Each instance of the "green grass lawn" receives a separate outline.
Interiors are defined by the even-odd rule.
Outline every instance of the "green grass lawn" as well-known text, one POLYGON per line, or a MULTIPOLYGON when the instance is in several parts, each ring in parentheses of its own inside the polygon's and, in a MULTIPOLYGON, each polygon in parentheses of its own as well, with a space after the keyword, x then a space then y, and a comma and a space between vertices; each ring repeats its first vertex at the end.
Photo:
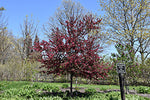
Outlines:
MULTIPOLYGON (((18 81, 0 81, 0 100, 27 100, 25 99, 32 100, 121 100, 120 96, 120 92, 115 92, 103 93, 95 92, 94 88, 95 89, 98 89, 102 91, 104 91, 110 89, 119 89, 119 86, 113 85, 91 85, 81 84, 77 86, 79 87, 84 87, 86 92, 82 93, 77 91, 73 93, 75 95, 72 97, 70 96, 68 91, 64 92, 61 91, 61 87, 65 84, 63 83, 50 83, 36 82, 18 81)), ((132 95, 128 94, 130 95, 126 95, 126 100, 150 100, 150 98, 147 98, 136 95, 132 95)), ((150 89, 149 87, 145 87, 143 86, 137 87, 132 86, 128 87, 131 89, 135 88, 135 90, 141 89, 140 90, 142 94, 142 91, 146 91, 143 93, 149 93, 150 89), (149 88, 149 92, 148 90, 149 88)), ((74 87, 77 85, 73 84, 73 88, 74 87)), ((64 83, 67 84, 69 86, 70 84, 68 83, 64 83)))

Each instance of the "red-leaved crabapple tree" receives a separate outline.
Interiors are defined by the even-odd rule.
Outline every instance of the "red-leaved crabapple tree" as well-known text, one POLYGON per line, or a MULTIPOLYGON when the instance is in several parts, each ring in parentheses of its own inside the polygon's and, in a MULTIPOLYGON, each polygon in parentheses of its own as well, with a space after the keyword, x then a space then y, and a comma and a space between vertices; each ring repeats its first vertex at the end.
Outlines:
POLYGON ((66 27, 67 31, 66 33, 62 33, 58 28, 52 30, 51 37, 48 42, 43 40, 43 41, 39 43, 37 43, 34 46, 35 51, 37 51, 41 53, 41 59, 37 60, 39 61, 44 65, 40 66, 47 69, 42 72, 49 74, 53 74, 60 75, 70 74, 70 91, 72 95, 72 86, 73 76, 94 79, 103 78, 107 76, 107 72, 112 68, 102 62, 100 64, 100 58, 99 54, 102 50, 102 49, 98 44, 96 41, 101 38, 98 35, 98 29, 100 28, 99 25, 101 21, 101 19, 95 18, 91 15, 85 15, 82 19, 78 20, 73 17, 72 16, 70 21, 66 21, 66 22, 61 24, 66 27), (93 30, 96 33, 93 35, 89 35, 93 30))

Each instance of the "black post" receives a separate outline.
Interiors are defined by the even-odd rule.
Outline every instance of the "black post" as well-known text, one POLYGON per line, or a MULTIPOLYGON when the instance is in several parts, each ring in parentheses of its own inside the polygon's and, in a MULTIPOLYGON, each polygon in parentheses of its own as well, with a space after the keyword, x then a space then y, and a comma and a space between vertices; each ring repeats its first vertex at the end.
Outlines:
POLYGON ((122 76, 120 72, 119 75, 119 80, 120 86, 121 98, 122 100, 126 100, 125 99, 124 86, 123 78, 123 74, 122 76))
POLYGON ((72 97, 72 84, 73 78, 73 74, 71 72, 70 77, 70 81, 71 79, 70 86, 70 91, 72 97))

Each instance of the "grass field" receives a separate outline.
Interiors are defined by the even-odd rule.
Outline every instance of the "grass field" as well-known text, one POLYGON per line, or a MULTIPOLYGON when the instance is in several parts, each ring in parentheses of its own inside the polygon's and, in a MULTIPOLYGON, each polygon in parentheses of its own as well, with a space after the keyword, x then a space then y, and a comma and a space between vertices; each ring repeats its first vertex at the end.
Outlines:
MULTIPOLYGON (((69 83, 52 83, 36 82, 18 81, 0 81, 0 100, 121 100, 120 93, 121 92, 113 92, 115 91, 110 92, 106 92, 102 93, 98 91, 105 91, 113 89, 119 89, 119 86, 113 85, 90 85, 82 84, 78 85, 78 89, 75 89, 77 90, 73 92, 73 97, 70 96, 68 90, 64 92, 63 93, 62 89, 69 88, 69 83), (80 92, 80 90, 81 88, 85 90, 84 92, 80 92)), ((150 95, 150 89, 149 87, 139 86, 138 87, 130 86, 130 90, 134 89, 133 88, 137 91, 141 93, 149 93, 150 95)), ((142 97, 141 96, 128 94, 127 96, 126 94, 126 100, 150 100, 150 98, 142 97)), ((75 84, 72 86, 75 87, 75 84)))

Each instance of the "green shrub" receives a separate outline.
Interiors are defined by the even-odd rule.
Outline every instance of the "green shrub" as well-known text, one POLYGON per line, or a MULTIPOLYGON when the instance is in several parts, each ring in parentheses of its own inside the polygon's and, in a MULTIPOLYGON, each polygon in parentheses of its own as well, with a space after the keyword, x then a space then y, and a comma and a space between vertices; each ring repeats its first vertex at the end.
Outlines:
POLYGON ((35 83, 31 86, 34 88, 39 89, 43 86, 42 85, 38 83, 35 83))
POLYGON ((59 87, 53 86, 53 87, 49 85, 43 85, 41 88, 42 90, 50 92, 55 92, 53 93, 57 92, 61 92, 60 91, 59 87))
POLYGON ((32 89, 30 88, 35 89, 41 89, 42 86, 40 84, 36 83, 35 83, 31 85, 26 85, 21 88, 28 89, 32 89))
POLYGON ((108 89, 103 87, 102 87, 101 86, 100 91, 106 91, 108 89))
POLYGON ((145 87, 141 86, 139 87, 137 92, 140 93, 146 93, 150 94, 150 88, 149 87, 145 87))
POLYGON ((18 93, 18 96, 22 97, 31 98, 32 98, 39 95, 36 91, 37 90, 30 88, 32 89, 20 89, 18 93))
POLYGON ((56 96, 57 97, 52 97, 52 99, 50 100, 64 100, 60 97, 56 96))
POLYGON ((12 89, 9 89, 3 92, 5 93, 1 94, 1 97, 12 97, 18 94, 18 89, 14 89, 16 88, 12 89))
POLYGON ((85 93, 90 94, 96 93, 96 89, 92 88, 89 88, 85 90, 85 93))
POLYGON ((30 85, 26 85, 21 88, 25 89, 31 89, 33 87, 30 85))
POLYGON ((75 91, 79 91, 79 87, 75 87, 75 91))
POLYGON ((53 87, 49 85, 44 85, 40 88, 45 91, 52 92, 52 89, 53 87))
POLYGON ((64 88, 68 88, 70 86, 67 84, 63 84, 62 86, 63 90, 64 88))
POLYGON ((5 85, 2 83, 0 83, 0 90, 3 90, 5 85))
POLYGON ((60 92, 60 91, 59 87, 52 87, 52 91, 53 93, 60 92))

